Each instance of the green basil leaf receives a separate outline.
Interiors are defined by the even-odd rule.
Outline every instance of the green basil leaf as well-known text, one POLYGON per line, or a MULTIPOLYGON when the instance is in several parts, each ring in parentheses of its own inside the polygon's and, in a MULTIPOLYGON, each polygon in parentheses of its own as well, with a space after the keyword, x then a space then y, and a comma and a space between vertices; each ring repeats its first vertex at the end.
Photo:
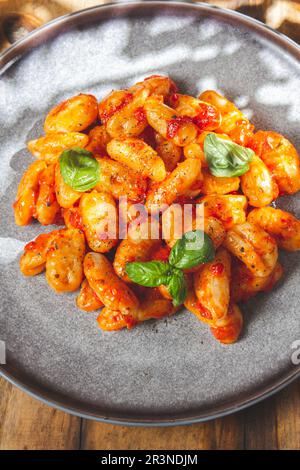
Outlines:
POLYGON ((178 269, 175 268, 173 271, 171 276, 167 285, 167 288, 173 300, 173 304, 175 307, 179 306, 183 304, 186 298, 187 294, 187 286, 186 282, 185 277, 182 270, 178 269))
POLYGON ((95 187, 99 180, 100 176, 100 164, 93 156, 91 152, 79 147, 75 147, 71 149, 63 151, 59 159, 60 169, 62 177, 65 183, 75 190, 80 192, 84 192, 95 187))
POLYGON ((200 230, 193 230, 195 231, 186 232, 181 239, 177 241, 170 252, 169 263, 176 268, 184 269, 188 269, 213 260, 215 255, 214 247, 211 238, 204 232, 200 230))
POLYGON ((163 284, 167 285, 170 274, 172 270, 171 266, 167 263, 160 261, 151 261, 147 262, 131 262, 126 264, 125 270, 129 278, 134 282, 140 285, 147 287, 157 287, 163 284))
POLYGON ((252 149, 243 147, 231 141, 222 138, 213 133, 209 133, 204 140, 204 151, 205 157, 210 169, 210 171, 214 176, 221 177, 228 177, 239 176, 245 173, 249 170, 249 163, 253 160, 254 152, 252 149))

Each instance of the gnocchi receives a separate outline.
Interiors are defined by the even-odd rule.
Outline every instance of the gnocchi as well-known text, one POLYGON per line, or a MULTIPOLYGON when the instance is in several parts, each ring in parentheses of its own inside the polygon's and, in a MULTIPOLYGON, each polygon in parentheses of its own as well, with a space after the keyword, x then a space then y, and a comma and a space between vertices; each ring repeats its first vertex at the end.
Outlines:
POLYGON ((58 293, 78 291, 75 306, 86 312, 97 312, 97 324, 104 332, 130 328, 144 321, 173 315, 182 305, 210 328, 212 336, 224 345, 238 341, 243 325, 243 316, 239 306, 253 296, 273 289, 283 275, 283 268, 278 259, 278 248, 290 251, 300 250, 300 221, 292 214, 274 206, 279 195, 296 193, 300 188, 300 163, 297 151, 291 142, 277 132, 256 130, 242 110, 216 91, 208 90, 195 97, 180 93, 170 77, 154 75, 127 88, 114 90, 100 101, 91 94, 78 94, 53 107, 46 116, 43 135, 28 142, 27 147, 33 159, 20 180, 13 208, 16 225, 25 226, 34 219, 42 225, 57 226, 26 244, 20 259, 20 270, 24 276, 34 276, 44 272, 49 286, 58 293))

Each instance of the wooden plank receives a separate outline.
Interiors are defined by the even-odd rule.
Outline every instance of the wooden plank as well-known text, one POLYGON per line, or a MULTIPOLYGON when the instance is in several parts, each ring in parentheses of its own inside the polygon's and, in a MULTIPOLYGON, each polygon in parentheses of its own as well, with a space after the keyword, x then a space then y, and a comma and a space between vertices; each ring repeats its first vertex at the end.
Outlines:
POLYGON ((43 404, 27 395, 11 385, 3 379, 0 379, 0 450, 29 449, 33 450, 44 449, 70 450, 79 448, 81 422, 80 418, 74 417, 43 404))
POLYGON ((245 449, 254 450, 270 450, 277 449, 276 414, 276 404, 274 398, 270 398, 255 406, 244 411, 245 423, 245 449))
POLYGON ((241 414, 237 414, 221 419, 195 425, 186 426, 145 428, 117 426, 99 423, 92 421, 84 421, 82 430, 81 443, 81 449, 122 450, 175 450, 200 450, 221 449, 226 450, 243 448, 243 418, 241 414))
POLYGON ((277 433, 278 449, 289 449, 300 450, 300 380, 298 380, 288 388, 279 393, 275 398, 277 415, 277 433))

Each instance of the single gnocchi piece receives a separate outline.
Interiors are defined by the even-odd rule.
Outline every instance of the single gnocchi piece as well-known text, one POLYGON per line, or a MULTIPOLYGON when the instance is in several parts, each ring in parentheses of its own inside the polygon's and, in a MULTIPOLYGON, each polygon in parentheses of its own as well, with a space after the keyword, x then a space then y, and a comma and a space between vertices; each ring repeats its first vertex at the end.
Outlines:
POLYGON ((210 312, 215 326, 221 325, 224 318, 227 314, 230 298, 231 261, 230 255, 224 248, 220 248, 217 252, 215 258, 212 262, 205 264, 194 273, 194 289, 200 305, 204 312, 210 312))
POLYGON ((88 312, 97 310, 104 306, 103 305, 103 304, 94 291, 90 286, 87 280, 85 279, 84 279, 81 285, 80 292, 76 299, 76 304, 79 309, 83 310, 88 312))
POLYGON ((176 168, 177 163, 181 160, 181 148, 173 143, 173 142, 163 138, 160 134, 156 132, 155 135, 155 149, 158 154, 162 159, 164 161, 167 172, 172 171, 176 168))
POLYGON ((210 328, 211 332, 216 339, 220 342, 224 344, 231 344, 237 341, 240 335, 243 325, 243 318, 240 308, 235 304, 230 304, 228 310, 226 318, 224 321, 222 326, 214 326, 210 328))
POLYGON ((161 242, 157 240, 149 238, 150 239, 144 239, 134 240, 130 238, 127 238, 122 240, 117 249, 115 255, 113 266, 118 276, 126 282, 132 282, 129 278, 126 273, 126 264, 130 262, 147 261, 151 261, 151 253, 159 247, 161 242))
POLYGON ((276 265, 278 257, 278 251, 275 239, 264 230, 250 222, 244 222, 246 223, 236 225, 229 229, 224 242, 224 246, 235 256, 242 261, 254 276, 262 277, 266 277, 272 272, 276 265))
POLYGON ((26 225, 30 223, 32 219, 32 217, 36 217, 36 201, 38 196, 39 188, 39 183, 40 177, 42 173, 46 168, 46 164, 43 160, 38 160, 31 164, 28 168, 23 175, 19 184, 16 199, 13 206, 14 211, 15 221, 17 225, 22 226, 26 225))
POLYGON ((99 104, 98 108, 99 112, 99 116, 102 124, 105 126, 109 120, 114 114, 122 109, 133 100, 133 93, 127 90, 112 90, 99 104))
POLYGON ((89 284, 104 305, 106 307, 111 310, 119 311, 125 315, 133 315, 139 304, 138 300, 134 293, 126 283, 117 276, 111 264, 103 254, 90 252, 85 256, 84 263, 84 273, 89 284))
POLYGON ((57 292, 71 292, 77 290, 81 285, 83 278, 83 263, 85 252, 85 241, 83 233, 77 229, 62 229, 54 236, 47 251, 46 264, 46 278, 49 285, 57 292))
POLYGON ((198 128, 201 132, 206 131, 212 131, 220 127, 222 118, 220 111, 216 107, 209 103, 207 103, 191 96, 179 94, 176 93, 175 97, 173 99, 173 106, 178 113, 183 116, 188 116, 192 118, 193 122, 198 128))
POLYGON ((198 129, 189 116, 182 116, 171 108, 163 103, 161 97, 149 97, 144 106, 148 123, 160 134, 166 139, 171 141, 178 146, 183 147, 195 140, 198 134, 198 129))
POLYGON ((89 137, 83 133, 75 132, 54 132, 41 137, 35 140, 32 140, 28 142, 27 146, 32 155, 38 159, 44 160, 48 164, 52 164, 57 162, 60 155, 63 151, 70 149, 73 147, 79 147, 83 148, 86 147, 89 141, 89 137))
POLYGON ((155 95, 162 96, 166 101, 177 91, 177 87, 173 81, 169 77, 165 76, 157 75, 154 75, 147 77, 141 82, 136 83, 136 84, 129 88, 128 92, 135 93, 142 88, 147 90, 150 96, 155 95))
POLYGON ((118 219, 116 203, 110 194, 102 192, 101 193, 94 190, 93 192, 83 194, 80 201, 79 208, 81 216, 83 229, 85 235, 89 246, 94 252, 104 253, 110 251, 118 242, 118 219))
POLYGON ((186 160, 178 164, 176 168, 171 172, 163 182, 149 189, 146 199, 146 207, 148 211, 157 212, 164 209, 175 201, 180 196, 184 196, 187 192, 199 178, 199 174, 201 173, 201 164, 199 160, 193 159, 195 160, 186 160))
POLYGON ((89 143, 86 145, 86 150, 90 151, 95 157, 102 157, 107 155, 106 146, 111 139, 104 125, 96 126, 92 129, 90 131, 87 138, 89 143))
POLYGON ((230 344, 236 342, 241 332, 243 324, 243 319, 241 311, 236 304, 230 303, 226 315, 216 322, 215 321, 210 310, 206 309, 198 299, 195 292, 192 281, 190 281, 188 285, 188 292, 186 300, 184 304, 186 308, 198 318, 202 322, 206 323, 210 328, 212 334, 218 341, 224 344, 230 344))
POLYGON ((124 139, 114 139, 109 142, 107 146, 107 151, 111 158, 119 162, 140 173, 144 177, 149 177, 152 181, 160 182, 164 180, 166 176, 165 164, 154 149, 141 140, 134 138, 128 138, 124 139))
POLYGON ((205 102, 209 103, 218 109, 221 114, 221 123, 216 132, 224 133, 230 135, 230 133, 235 131, 238 126, 249 126, 249 121, 245 115, 231 102, 225 97, 215 91, 208 90, 200 94, 199 99, 205 102))
POLYGON ((256 152, 268 168, 273 176, 278 186, 280 194, 293 194, 300 190, 300 165, 299 156, 296 149, 289 140, 285 138, 280 134, 270 131, 258 131, 254 136, 249 145, 256 152))
POLYGON ((56 235, 59 231, 52 231, 52 232, 45 234, 40 235, 34 240, 30 242, 25 245, 24 251, 20 259, 20 270, 24 276, 34 276, 44 271, 46 266, 46 258, 48 249, 52 240, 56 235))
POLYGON ((147 180, 138 172, 130 168, 119 162, 106 157, 104 158, 98 159, 100 166, 100 175, 99 180, 95 188, 99 191, 110 193, 115 199, 119 200, 120 197, 126 196, 128 200, 136 203, 144 201, 147 189, 147 180))
POLYGON ((203 169, 202 171, 203 179, 201 191, 204 195, 218 194, 222 195, 238 191, 240 183, 240 177, 217 177, 211 174, 209 170, 203 169))
POLYGON ((250 222, 259 226, 275 238, 279 247, 289 251, 296 251, 300 249, 300 220, 299 220, 291 214, 285 211, 271 207, 263 207, 265 208, 255 209, 250 212, 247 219, 250 222))
POLYGON ((82 193, 75 190, 65 183, 60 170, 60 165, 58 161, 55 168, 55 188, 56 198, 58 202, 61 207, 67 209, 73 206, 81 197, 82 193))
POLYGON ((36 216, 41 225, 47 225, 52 224, 56 221, 56 217, 60 210, 60 207, 58 203, 56 198, 55 187, 55 165, 51 164, 44 169, 40 176, 39 181, 39 192, 36 203, 36 216))
POLYGON ((244 302, 255 295, 259 292, 272 290, 276 283, 279 281, 283 274, 283 269, 280 263, 277 262, 273 271, 268 276, 264 277, 255 276, 242 262, 236 261, 233 265, 232 271, 231 290, 231 298, 233 302, 244 302))
POLYGON ((104 307, 99 315, 97 319, 98 326, 105 331, 116 331, 121 329, 126 328, 130 329, 135 326, 137 322, 131 314, 124 314, 117 310, 113 310, 107 307, 104 307))
POLYGON ((244 195, 234 194, 229 194, 223 195, 214 194, 205 196, 197 201, 199 203, 204 204, 204 213, 206 217, 212 216, 220 220, 223 224, 226 230, 227 230, 236 224, 240 224, 246 221, 246 217, 247 199, 244 195))
POLYGON ((44 130, 46 134, 54 132, 81 132, 90 126, 98 118, 98 104, 96 98, 92 95, 84 94, 80 94, 62 102, 53 108, 48 114, 45 120, 44 126, 44 130))
POLYGON ((150 93, 147 89, 142 87, 133 96, 122 108, 117 110, 108 120, 106 124, 106 128, 111 137, 115 138, 130 137, 135 137, 142 133, 148 124, 143 107, 150 93))
POLYGON ((249 170, 241 176, 241 187, 243 192, 249 201, 249 204, 255 207, 262 207, 269 204, 278 197, 278 187, 276 183, 264 162, 260 158, 255 155, 249 166, 249 170))

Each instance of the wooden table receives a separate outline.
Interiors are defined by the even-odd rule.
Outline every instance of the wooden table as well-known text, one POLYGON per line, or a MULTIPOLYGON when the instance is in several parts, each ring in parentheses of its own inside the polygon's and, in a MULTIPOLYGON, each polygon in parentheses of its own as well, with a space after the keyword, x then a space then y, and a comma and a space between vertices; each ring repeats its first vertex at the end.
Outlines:
MULTIPOLYGON (((116 450, 185 449, 300 449, 300 380, 273 397, 252 408, 224 418, 196 425, 166 428, 138 428, 109 425, 81 419, 51 408, 28 396, 0 378, 0 449, 55 449, 59 450, 86 449, 116 450)), ((0 0, 0 20, 7 19, 2 24, 2 35, 0 50, 6 47, 22 33, 57 16, 82 8, 101 3, 93 0, 24 0, 0 0), (18 17, 11 14, 16 12, 22 15, 18 17)), ((237 9, 267 22, 300 42, 300 1, 264 0, 221 0, 209 2, 237 9)))

